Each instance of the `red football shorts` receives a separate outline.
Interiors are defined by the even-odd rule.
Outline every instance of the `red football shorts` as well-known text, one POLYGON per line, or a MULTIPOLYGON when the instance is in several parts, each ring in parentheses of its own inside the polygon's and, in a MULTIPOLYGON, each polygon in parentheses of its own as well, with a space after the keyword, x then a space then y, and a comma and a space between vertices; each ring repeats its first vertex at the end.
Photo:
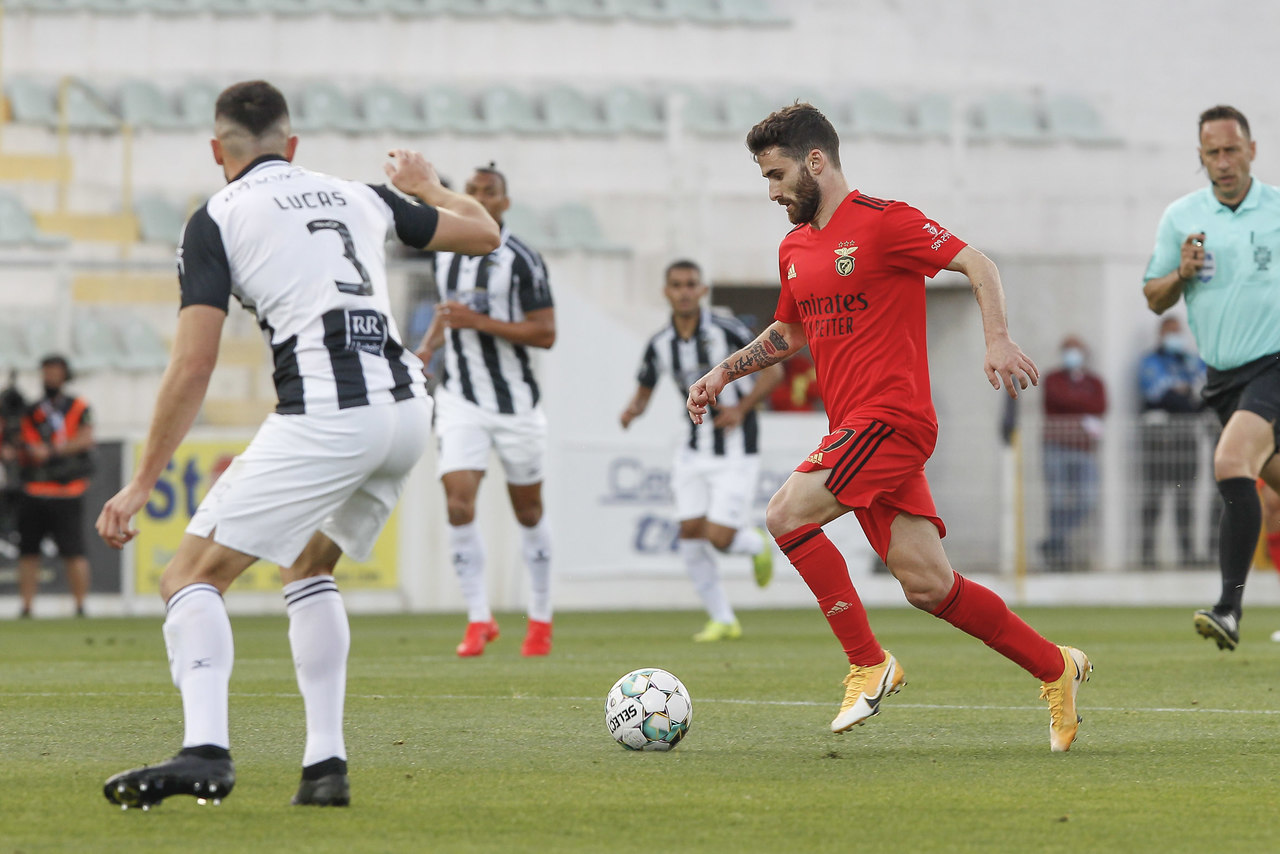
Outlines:
POLYGON ((946 535, 945 525, 938 516, 924 472, 927 455, 884 422, 869 418, 856 418, 826 436, 818 448, 796 467, 797 472, 828 470, 826 486, 839 502, 853 509, 873 549, 884 561, 890 544, 892 522, 901 512, 926 518, 936 526, 941 537, 946 535))

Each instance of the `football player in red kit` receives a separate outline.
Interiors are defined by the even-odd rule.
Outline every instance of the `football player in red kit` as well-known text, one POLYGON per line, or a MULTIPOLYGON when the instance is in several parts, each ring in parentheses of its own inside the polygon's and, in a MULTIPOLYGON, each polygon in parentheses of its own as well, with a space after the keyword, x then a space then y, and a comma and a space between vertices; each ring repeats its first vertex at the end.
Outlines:
POLYGON ((727 383, 785 359, 809 345, 831 430, 771 499, 765 521, 779 546, 809 586, 851 663, 844 698, 831 729, 841 733, 877 714, 882 700, 906 684, 903 667, 876 639, 840 552, 825 535, 821 526, 853 510, 871 544, 900 583, 909 602, 976 637, 1038 678, 1051 712, 1051 750, 1068 751, 1078 732, 1076 693, 1093 668, 1083 651, 1051 643, 1009 610, 997 594, 953 571, 940 543, 946 529, 935 508, 923 469, 936 444, 938 426, 931 398, 926 345, 925 278, 947 268, 967 276, 980 308, 986 344, 985 370, 992 387, 1013 396, 1039 380, 1037 367, 1008 336, 1003 291, 996 266, 981 253, 909 205, 852 192, 840 168, 838 136, 829 121, 812 104, 798 103, 771 114, 749 132, 746 142, 769 185, 770 198, 784 206, 795 227, 783 240, 779 251, 780 295, 774 321, 756 340, 732 355, 691 386, 687 405, 692 419, 699 423, 727 383))

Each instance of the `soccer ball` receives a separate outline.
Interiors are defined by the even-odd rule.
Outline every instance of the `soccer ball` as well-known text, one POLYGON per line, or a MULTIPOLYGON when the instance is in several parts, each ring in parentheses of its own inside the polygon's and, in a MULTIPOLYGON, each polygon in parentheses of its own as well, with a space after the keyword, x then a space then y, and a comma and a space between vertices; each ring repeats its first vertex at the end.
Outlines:
POLYGON ((630 750, 665 751, 675 746, 687 733, 692 721, 692 702, 688 691, 680 680, 667 671, 656 668, 641 668, 626 674, 615 683, 607 695, 605 705, 605 721, 611 734, 618 743, 630 750))

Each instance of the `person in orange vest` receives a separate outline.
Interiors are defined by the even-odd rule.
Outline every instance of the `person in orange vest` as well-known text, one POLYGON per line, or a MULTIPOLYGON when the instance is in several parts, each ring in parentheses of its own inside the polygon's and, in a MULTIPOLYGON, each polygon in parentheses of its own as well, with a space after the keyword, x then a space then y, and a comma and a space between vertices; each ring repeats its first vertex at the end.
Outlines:
POLYGON ((19 585, 23 617, 30 617, 33 600, 38 588, 42 541, 49 536, 65 563, 78 617, 84 615, 84 601, 89 588, 90 567, 85 554, 84 538, 83 499, 92 472, 94 439, 90 408, 84 399, 64 392, 64 386, 73 376, 65 357, 54 354, 45 357, 40 364, 44 395, 28 408, 21 425, 22 447, 20 451, 23 491, 19 514, 19 585))

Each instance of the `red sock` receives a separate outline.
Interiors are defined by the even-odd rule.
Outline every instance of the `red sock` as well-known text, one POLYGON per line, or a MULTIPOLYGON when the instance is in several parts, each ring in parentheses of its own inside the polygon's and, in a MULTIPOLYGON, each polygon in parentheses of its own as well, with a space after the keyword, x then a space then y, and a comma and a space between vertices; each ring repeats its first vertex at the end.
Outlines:
POLYGON ((1266 534, 1267 551, 1274 567, 1278 571, 1280 571, 1280 532, 1276 532, 1266 534))
POLYGON ((984 642, 990 647, 1026 670, 1043 682, 1055 681, 1062 676, 1064 664, 1062 654, 1056 645, 1047 640, 1011 611, 1000 597, 987 588, 954 572, 955 583, 943 603, 931 613, 984 642))
POLYGON ((817 524, 808 524, 775 539, 778 545, 812 591, 833 632, 841 644, 851 664, 862 665, 876 665, 885 661, 885 654, 871 630, 865 609, 852 584, 843 556, 817 524))

